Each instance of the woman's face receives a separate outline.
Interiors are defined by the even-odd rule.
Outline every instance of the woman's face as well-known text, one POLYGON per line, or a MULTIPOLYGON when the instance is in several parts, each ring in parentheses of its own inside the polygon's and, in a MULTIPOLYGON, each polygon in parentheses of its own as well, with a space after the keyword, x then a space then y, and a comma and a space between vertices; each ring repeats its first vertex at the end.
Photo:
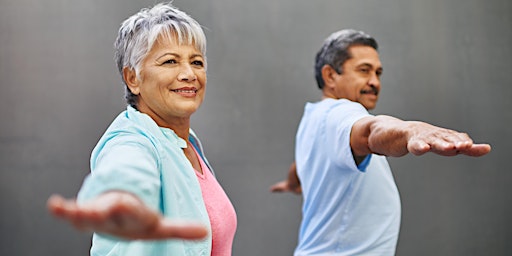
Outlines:
POLYGON ((199 108, 203 101, 205 92, 206 81, 205 60, 200 51, 191 45, 180 45, 173 41, 161 37, 155 43, 150 51, 142 62, 138 78, 133 70, 126 70, 124 74, 130 89, 134 94, 138 95, 138 102, 137 107, 140 112, 147 114, 155 120, 159 126, 165 127, 181 119, 189 119, 191 115, 199 108))

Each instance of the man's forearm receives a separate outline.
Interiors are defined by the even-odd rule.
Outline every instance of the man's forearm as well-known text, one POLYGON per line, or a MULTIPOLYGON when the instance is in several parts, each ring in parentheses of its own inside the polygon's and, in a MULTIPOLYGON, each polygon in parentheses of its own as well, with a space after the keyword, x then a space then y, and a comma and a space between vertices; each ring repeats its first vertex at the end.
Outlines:
POLYGON ((411 132, 414 132, 414 126, 419 125, 420 122, 404 121, 390 116, 380 115, 374 117, 372 121, 369 123, 368 146, 371 152, 374 153, 389 156, 397 157, 405 155, 408 153, 407 144, 411 132))

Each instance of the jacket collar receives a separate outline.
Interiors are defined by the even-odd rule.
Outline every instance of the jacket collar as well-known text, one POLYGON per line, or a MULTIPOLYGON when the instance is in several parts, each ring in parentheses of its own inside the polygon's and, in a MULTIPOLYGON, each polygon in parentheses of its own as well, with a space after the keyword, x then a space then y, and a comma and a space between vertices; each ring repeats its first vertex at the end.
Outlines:
POLYGON ((173 130, 169 128, 159 127, 153 119, 149 115, 142 113, 130 106, 127 106, 127 118, 131 120, 149 130, 152 135, 163 138, 175 144, 181 148, 187 148, 187 142, 183 139, 178 136, 173 130))

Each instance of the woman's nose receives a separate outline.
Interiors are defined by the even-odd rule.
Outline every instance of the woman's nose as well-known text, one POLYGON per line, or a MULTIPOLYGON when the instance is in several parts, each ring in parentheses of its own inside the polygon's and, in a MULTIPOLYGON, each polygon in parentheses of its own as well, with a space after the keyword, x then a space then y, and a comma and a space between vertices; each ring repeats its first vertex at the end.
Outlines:
POLYGON ((183 81, 193 81, 197 79, 197 78, 190 65, 186 64, 181 68, 179 75, 178 73, 178 80, 183 81))

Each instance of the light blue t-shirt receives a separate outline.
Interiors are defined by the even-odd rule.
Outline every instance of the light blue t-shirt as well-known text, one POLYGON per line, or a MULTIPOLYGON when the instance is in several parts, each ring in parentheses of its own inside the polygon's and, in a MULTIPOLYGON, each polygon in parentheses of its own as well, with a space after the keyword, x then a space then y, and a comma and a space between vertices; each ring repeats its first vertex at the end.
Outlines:
POLYGON ((352 126, 357 120, 370 115, 362 105, 345 99, 325 99, 316 103, 307 103, 296 137, 295 158, 303 192, 303 218, 300 229, 298 246, 295 251, 295 256, 312 255, 394 255, 399 232, 401 208, 399 194, 389 166, 385 157, 371 154, 358 167, 354 160, 350 146, 350 134, 352 126))
MULTIPOLYGON (((204 223, 207 228, 211 226, 202 196, 201 189, 194 170, 192 166, 181 149, 187 146, 186 141, 180 138, 170 129, 160 127, 148 116, 128 106, 126 111, 122 112, 112 123, 98 142, 91 155, 91 174, 86 178, 78 195, 78 202, 82 203, 104 192, 111 190, 120 190, 130 192, 136 195, 149 207, 163 214, 165 218, 191 220, 204 223)), ((182 255, 196 256, 200 255, 209 256, 211 252, 211 235, 207 238, 200 241, 190 241, 174 239, 157 241, 125 241, 116 238, 94 233, 91 251, 92 256, 116 255, 123 256, 182 255)), ((194 138, 193 142, 199 144, 198 140, 194 138)))

